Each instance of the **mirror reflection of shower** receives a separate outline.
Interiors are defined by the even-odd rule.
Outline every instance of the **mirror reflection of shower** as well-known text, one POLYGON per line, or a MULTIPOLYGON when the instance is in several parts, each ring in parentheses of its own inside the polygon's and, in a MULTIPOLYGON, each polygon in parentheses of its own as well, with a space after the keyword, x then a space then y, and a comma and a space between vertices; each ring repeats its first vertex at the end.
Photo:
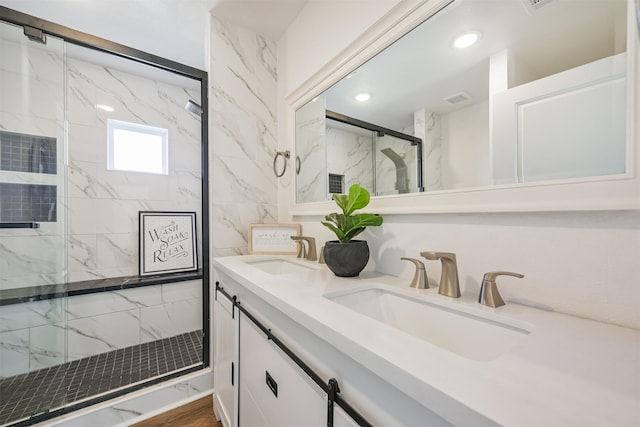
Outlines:
POLYGON ((411 135, 398 132, 327 110, 325 111, 326 119, 325 137, 326 141, 326 173, 328 181, 326 198, 330 199, 332 194, 339 193, 341 188, 348 188, 354 183, 358 183, 369 190, 374 195, 401 194, 424 191, 422 176, 422 140, 411 135), (336 176, 340 177, 341 185, 337 185, 336 176))
POLYGON ((407 167, 402 157, 391 148, 385 148, 380 150, 383 154, 389 158, 394 164, 396 171, 396 179, 395 188, 399 194, 409 193, 409 181, 407 173, 407 167))

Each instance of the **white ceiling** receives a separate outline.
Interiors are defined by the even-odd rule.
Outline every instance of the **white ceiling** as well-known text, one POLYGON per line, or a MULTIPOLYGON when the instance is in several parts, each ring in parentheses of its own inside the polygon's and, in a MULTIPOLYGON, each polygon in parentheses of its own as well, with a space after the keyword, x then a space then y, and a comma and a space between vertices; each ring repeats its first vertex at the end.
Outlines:
POLYGON ((278 40, 301 9, 308 0, 81 0, 0 0, 0 5, 131 47, 201 69, 205 69, 206 45, 209 11, 223 18, 259 33, 274 41, 278 40))

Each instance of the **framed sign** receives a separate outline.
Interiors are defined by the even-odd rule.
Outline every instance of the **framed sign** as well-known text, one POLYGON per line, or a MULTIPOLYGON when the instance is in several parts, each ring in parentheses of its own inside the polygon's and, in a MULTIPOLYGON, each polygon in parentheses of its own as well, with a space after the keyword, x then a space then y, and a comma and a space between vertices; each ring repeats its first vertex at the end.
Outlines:
POLYGON ((249 224, 248 252, 251 254, 297 254, 297 243, 289 237, 296 236, 301 234, 301 224, 249 224))
POLYGON ((197 271, 198 267, 196 243, 196 212, 173 212, 139 211, 139 275, 142 276, 165 273, 197 271))

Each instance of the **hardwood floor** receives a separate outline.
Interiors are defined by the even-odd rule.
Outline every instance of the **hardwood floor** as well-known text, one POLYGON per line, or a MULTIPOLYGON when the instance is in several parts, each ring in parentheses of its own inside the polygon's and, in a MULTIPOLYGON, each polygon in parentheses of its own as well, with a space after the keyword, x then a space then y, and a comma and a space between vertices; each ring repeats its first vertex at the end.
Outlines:
POLYGON ((182 406, 133 425, 133 427, 223 427, 221 423, 216 420, 213 409, 213 399, 211 395, 182 406))

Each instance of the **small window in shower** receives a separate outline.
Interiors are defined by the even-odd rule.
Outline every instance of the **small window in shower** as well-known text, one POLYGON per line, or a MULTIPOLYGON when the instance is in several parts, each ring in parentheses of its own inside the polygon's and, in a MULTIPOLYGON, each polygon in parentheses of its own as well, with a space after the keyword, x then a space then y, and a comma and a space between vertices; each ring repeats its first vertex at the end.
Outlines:
POLYGON ((168 130, 161 128, 127 122, 108 119, 108 169, 113 170, 160 174, 168 175, 168 130))
POLYGON ((329 173, 329 194, 340 194, 344 193, 344 175, 339 174, 335 174, 329 173))

